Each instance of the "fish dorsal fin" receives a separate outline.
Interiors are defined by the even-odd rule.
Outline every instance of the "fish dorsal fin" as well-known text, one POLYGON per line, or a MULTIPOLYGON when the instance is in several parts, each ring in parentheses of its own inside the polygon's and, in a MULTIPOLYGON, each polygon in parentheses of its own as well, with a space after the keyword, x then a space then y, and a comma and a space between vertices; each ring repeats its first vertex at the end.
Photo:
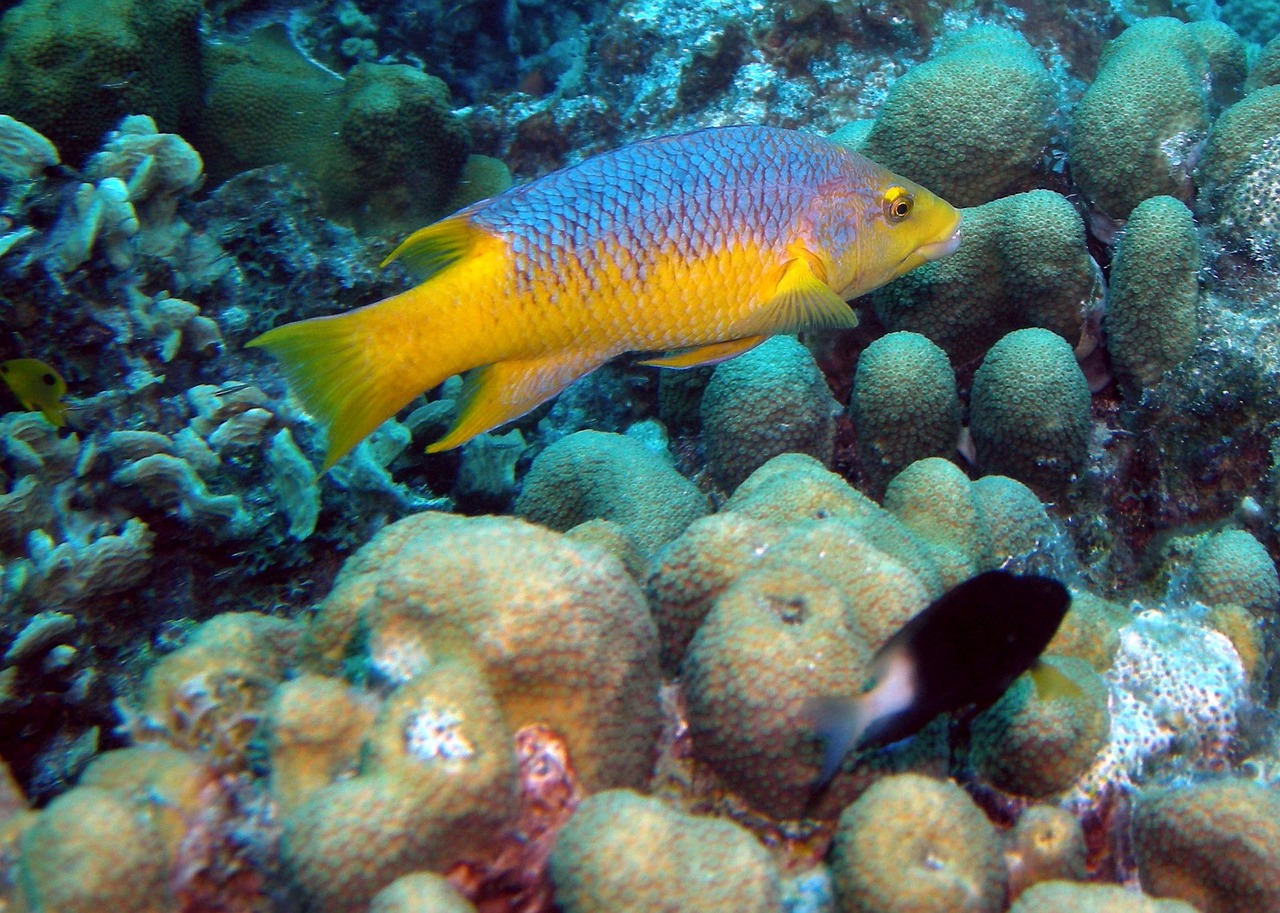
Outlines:
POLYGON ((773 333, 791 333, 806 329, 825 328, 833 329, 857 327, 857 316, 840 295, 830 288, 821 277, 825 272, 818 257, 803 246, 793 245, 787 249, 793 256, 782 265, 773 294, 763 305, 769 328, 773 333))
POLYGON ((424 280, 472 254, 482 239, 488 236, 473 226, 464 217, 451 217, 417 230, 407 238, 381 262, 383 267, 394 261, 401 262, 420 279, 424 280))
POLYGON ((728 360, 746 352, 764 342, 767 337, 760 335, 706 345, 685 350, 666 356, 643 360, 638 363, 642 365, 684 370, 695 367, 712 365, 728 360))
POLYGON ((1075 700, 1084 697, 1080 687, 1055 665, 1038 659, 1032 666, 1029 672, 1035 687, 1038 699, 1043 702, 1059 700, 1075 700))

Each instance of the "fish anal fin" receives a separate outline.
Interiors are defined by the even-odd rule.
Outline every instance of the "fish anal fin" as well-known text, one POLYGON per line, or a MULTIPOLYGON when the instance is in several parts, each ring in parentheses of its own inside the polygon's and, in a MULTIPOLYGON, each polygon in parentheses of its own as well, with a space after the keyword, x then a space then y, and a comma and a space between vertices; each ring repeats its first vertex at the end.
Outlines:
POLYGON ((841 296, 837 293, 821 278, 825 273, 820 260, 806 249, 793 245, 787 252, 796 255, 784 262, 780 269, 773 293, 763 305, 767 325, 773 333, 790 333, 802 330, 820 328, 835 329, 857 327, 857 316, 841 296))
POLYGON ((482 433, 523 415, 561 391, 573 381, 595 369, 607 359, 595 353, 575 352, 559 352, 536 358, 498 362, 473 371, 467 376, 459 402, 458 419, 446 435, 426 448, 429 454, 454 448, 482 433))
POLYGON ((1038 659, 1027 672, 1032 678, 1038 699, 1043 702, 1059 700, 1078 700, 1083 698, 1083 693, 1079 685, 1054 664, 1038 659))
POLYGON ((385 266, 393 261, 402 263, 421 280, 429 278, 455 263, 477 252, 477 248, 486 242, 493 242, 495 237, 473 226, 466 217, 456 216, 432 224, 416 231, 407 238, 384 259, 381 265, 385 266))
POLYGON ((713 365, 731 359, 752 349, 764 342, 767 337, 763 335, 758 335, 692 348, 661 357, 641 360, 637 363, 642 365, 682 370, 696 367, 713 365))

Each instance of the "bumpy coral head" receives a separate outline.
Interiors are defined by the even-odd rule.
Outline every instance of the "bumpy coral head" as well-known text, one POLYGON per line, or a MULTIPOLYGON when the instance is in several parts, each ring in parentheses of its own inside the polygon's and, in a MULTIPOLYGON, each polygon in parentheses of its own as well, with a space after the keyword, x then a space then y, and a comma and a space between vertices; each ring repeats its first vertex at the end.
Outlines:
POLYGON ((816 219, 834 256, 829 284, 848 300, 889 282, 924 263, 950 254, 959 246, 961 214, 955 207, 916 183, 898 175, 857 154, 849 152, 850 179, 823 196, 818 205, 824 210, 816 219))

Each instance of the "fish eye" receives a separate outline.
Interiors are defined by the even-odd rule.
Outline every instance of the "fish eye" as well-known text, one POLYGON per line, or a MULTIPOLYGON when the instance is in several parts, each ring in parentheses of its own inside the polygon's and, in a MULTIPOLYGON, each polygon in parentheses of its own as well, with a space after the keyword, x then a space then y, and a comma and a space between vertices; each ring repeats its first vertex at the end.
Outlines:
POLYGON ((50 373, 45 373, 41 378, 43 383, 49 386, 53 386, 56 384, 56 380, 54 376, 50 373))
POLYGON ((913 208, 914 198, 906 189, 898 186, 893 186, 884 195, 884 212, 888 221, 895 223, 901 222, 907 218, 913 208))

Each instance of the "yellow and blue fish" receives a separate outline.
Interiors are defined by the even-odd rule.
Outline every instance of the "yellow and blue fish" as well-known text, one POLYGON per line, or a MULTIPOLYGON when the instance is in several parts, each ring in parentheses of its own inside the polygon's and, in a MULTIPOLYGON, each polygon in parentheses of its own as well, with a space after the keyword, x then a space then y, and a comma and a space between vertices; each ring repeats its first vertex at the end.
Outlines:
POLYGON ((67 407, 63 400, 68 388, 64 379, 56 370, 44 362, 33 358, 11 359, 0 364, 0 375, 26 411, 40 411, 49 423, 58 428, 65 426, 67 407))
POLYGON ((424 275, 424 282, 401 294, 347 313, 281 325, 250 341, 275 355, 304 406, 329 427, 325 470, 412 399, 455 374, 469 371, 455 425, 427 451, 447 450, 531 410, 603 363, 625 352, 668 353, 646 363, 681 368, 725 360, 748 350, 772 335, 813 328, 854 326, 857 318, 845 302, 955 249, 959 239, 959 211, 923 188, 818 135, 756 125, 708 129, 642 141, 586 160, 475 204, 410 236, 390 256, 424 275))

